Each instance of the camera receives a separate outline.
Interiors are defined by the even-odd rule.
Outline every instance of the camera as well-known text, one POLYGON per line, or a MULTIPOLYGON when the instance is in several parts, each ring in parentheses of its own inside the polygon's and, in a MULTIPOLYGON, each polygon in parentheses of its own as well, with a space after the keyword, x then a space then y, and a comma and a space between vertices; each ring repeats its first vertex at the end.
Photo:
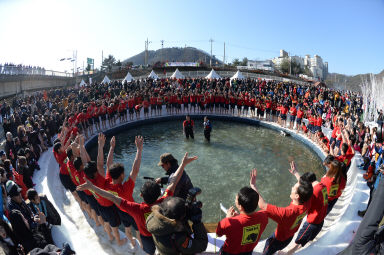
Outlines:
POLYGON ((202 205, 203 205, 201 201, 197 201, 196 197, 200 194, 201 194, 201 189, 197 187, 196 187, 189 189, 185 204, 186 206, 186 217, 193 222, 201 222, 202 214, 202 210, 201 212, 202 205))
MULTIPOLYGON (((168 177, 161 177, 161 181, 160 184, 161 188, 168 183, 168 177)), ((156 181, 156 179, 152 177, 148 177, 146 176, 142 178, 146 180, 156 181)))
POLYGON ((201 201, 197 201, 196 198, 200 193, 201 195, 201 189, 197 187, 195 187, 190 189, 189 188, 188 194, 186 200, 186 205, 188 208, 195 207, 201 208, 202 207, 202 203, 201 201))

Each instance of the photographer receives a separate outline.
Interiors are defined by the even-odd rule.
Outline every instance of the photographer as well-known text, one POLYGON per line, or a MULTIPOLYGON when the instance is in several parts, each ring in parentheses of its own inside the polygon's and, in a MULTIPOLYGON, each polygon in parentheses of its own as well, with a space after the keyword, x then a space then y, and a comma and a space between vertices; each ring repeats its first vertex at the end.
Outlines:
MULTIPOLYGON (((160 160, 157 166, 161 166, 166 172, 166 176, 168 174, 169 178, 165 177, 156 179, 156 183, 160 184, 170 184, 175 177, 176 173, 176 171, 179 167, 177 159, 174 158, 172 154, 168 153, 165 153, 160 156, 160 160)), ((185 199, 187 198, 188 192, 192 187, 193 189, 193 185, 189 177, 185 171, 184 171, 179 182, 178 183, 175 189, 174 194, 175 197, 179 197, 185 199)))
POLYGON ((207 232, 201 220, 202 218, 202 213, 201 209, 192 205, 191 207, 187 207, 184 199, 176 197, 170 197, 163 201, 160 205, 156 205, 152 207, 152 214, 147 217, 147 226, 148 230, 152 235, 158 251, 161 254, 173 255, 174 254, 191 254, 200 253, 206 250, 208 242, 207 232), (193 222, 192 228, 193 232, 186 223, 186 215, 189 214, 188 219, 193 222), (193 233, 193 239, 191 236, 193 233))

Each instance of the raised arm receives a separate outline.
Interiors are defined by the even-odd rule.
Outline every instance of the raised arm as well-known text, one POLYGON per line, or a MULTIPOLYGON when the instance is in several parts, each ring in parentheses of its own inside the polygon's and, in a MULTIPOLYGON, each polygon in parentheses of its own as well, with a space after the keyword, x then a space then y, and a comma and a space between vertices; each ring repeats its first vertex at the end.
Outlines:
POLYGON ((106 166, 107 170, 107 172, 109 171, 109 167, 113 164, 113 158, 114 150, 116 142, 116 139, 114 135, 111 139, 110 143, 110 147, 109 152, 107 158, 106 166))
POLYGON ((98 173, 103 176, 105 176, 104 169, 104 157, 103 150, 105 142, 105 137, 103 133, 100 133, 98 136, 98 148, 97 165, 98 173))
POLYGON ((300 180, 300 176, 297 170, 296 171, 296 167, 294 162, 293 160, 290 164, 290 167, 292 168, 289 169, 290 173, 294 175, 298 181, 300 180))
POLYGON ((173 181, 168 185, 167 189, 172 192, 174 192, 175 189, 184 171, 185 166, 187 165, 198 158, 197 156, 189 157, 188 156, 188 152, 186 152, 179 167, 175 173, 175 174, 173 177, 173 181))
POLYGON ((133 182, 135 182, 136 179, 139 172, 141 162, 143 146, 143 137, 141 136, 136 136, 135 138, 135 142, 137 150, 135 159, 133 163, 131 172, 130 173, 130 177, 133 182))
MULTIPOLYGON (((65 144, 62 143, 62 144, 64 147, 63 148, 65 152, 69 146, 70 146, 72 138, 73 138, 73 133, 70 138, 69 136, 69 138, 65 144)), ((65 137, 63 140, 64 143, 65 139, 65 137)), ((65 135, 66 137, 66 132, 65 135)))
POLYGON ((78 186, 77 189, 78 190, 82 191, 85 190, 91 190, 95 192, 99 195, 109 200, 119 206, 120 206, 122 200, 123 199, 119 197, 114 195, 113 194, 98 187, 91 183, 88 179, 84 178, 85 182, 84 184, 78 186))
POLYGON ((255 190, 259 195, 259 200, 258 205, 260 209, 265 210, 267 209, 267 205, 268 205, 265 201, 261 195, 258 191, 256 185, 257 174, 257 170, 256 169, 252 169, 250 173, 250 184, 251 188, 255 190))
POLYGON ((83 164, 84 164, 90 161, 87 156, 87 154, 84 144, 84 138, 85 140, 84 136, 81 136, 79 140, 80 150, 80 156, 82 160, 83 164))

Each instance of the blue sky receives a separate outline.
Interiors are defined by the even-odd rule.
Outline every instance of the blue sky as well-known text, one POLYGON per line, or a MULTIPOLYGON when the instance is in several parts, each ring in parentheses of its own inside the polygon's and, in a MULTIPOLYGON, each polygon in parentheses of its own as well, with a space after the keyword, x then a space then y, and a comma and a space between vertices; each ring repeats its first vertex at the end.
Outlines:
POLYGON ((284 49, 294 55, 317 54, 329 63, 329 71, 352 75, 360 73, 377 73, 384 69, 384 0, 333 0, 313 1, 309 0, 249 1, 187 1, 165 0, 159 1, 84 0, 0 0, 0 63, 9 62, 37 65, 56 70, 70 70, 71 64, 57 61, 61 58, 72 56, 73 49, 78 51, 78 66, 82 66, 87 57, 94 57, 96 66, 100 65, 102 49, 105 55, 111 54, 121 61, 144 50, 144 42, 148 36, 150 42, 149 50, 162 48, 160 41, 164 39, 164 47, 177 47, 192 46, 210 52, 209 38, 213 38, 213 53, 222 60, 223 54, 223 43, 226 42, 226 61, 231 61, 235 58, 266 59, 278 56, 280 49, 284 49))

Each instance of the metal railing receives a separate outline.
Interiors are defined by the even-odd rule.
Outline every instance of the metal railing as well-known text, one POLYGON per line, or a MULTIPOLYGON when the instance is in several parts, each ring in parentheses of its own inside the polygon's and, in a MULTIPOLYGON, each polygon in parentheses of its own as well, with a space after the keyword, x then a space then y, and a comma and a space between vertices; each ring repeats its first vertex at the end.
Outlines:
POLYGON ((72 73, 64 72, 49 70, 45 70, 44 68, 36 67, 16 66, 4 65, 0 65, 0 76, 4 76, 25 75, 35 75, 48 76, 71 77, 75 76, 72 73))

